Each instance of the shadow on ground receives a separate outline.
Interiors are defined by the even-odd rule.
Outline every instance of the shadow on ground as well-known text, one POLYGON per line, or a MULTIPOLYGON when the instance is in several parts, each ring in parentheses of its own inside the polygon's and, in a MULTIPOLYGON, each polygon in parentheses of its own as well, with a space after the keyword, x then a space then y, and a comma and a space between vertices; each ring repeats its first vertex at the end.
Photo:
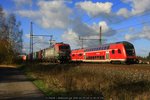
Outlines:
POLYGON ((29 81, 17 68, 5 67, 0 67, 0 83, 4 83, 13 82, 22 82, 29 81))
POLYGON ((20 71, 19 70, 19 69, 11 67, 9 67, 6 65, 0 67, 0 99, 4 100, 8 99, 7 100, 35 100, 35 99, 37 100, 41 100, 45 99, 44 96, 41 91, 39 91, 37 87, 33 85, 33 83, 28 80, 24 74, 20 71))

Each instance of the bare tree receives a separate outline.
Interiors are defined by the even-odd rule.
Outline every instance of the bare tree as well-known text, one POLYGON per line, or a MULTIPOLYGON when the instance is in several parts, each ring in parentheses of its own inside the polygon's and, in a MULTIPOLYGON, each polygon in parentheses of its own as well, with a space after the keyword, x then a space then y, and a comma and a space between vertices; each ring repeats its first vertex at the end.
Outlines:
POLYGON ((22 53, 22 38, 23 32, 20 28, 21 24, 21 22, 17 22, 16 19, 15 15, 14 14, 10 14, 8 18, 8 22, 9 32, 9 39, 11 44, 13 48, 16 53, 22 53))
POLYGON ((21 54, 22 52, 22 47, 23 43, 22 38, 23 32, 21 28, 20 30, 21 22, 19 22, 16 20, 16 16, 13 14, 11 14, 6 17, 2 7, 0 5, 0 62, 6 61, 4 62, 9 62, 13 61, 13 60, 16 56, 17 54, 21 54))
POLYGON ((6 25, 6 21, 5 14, 2 7, 0 5, 0 39, 7 39, 8 41, 8 30, 7 32, 8 27, 6 25))

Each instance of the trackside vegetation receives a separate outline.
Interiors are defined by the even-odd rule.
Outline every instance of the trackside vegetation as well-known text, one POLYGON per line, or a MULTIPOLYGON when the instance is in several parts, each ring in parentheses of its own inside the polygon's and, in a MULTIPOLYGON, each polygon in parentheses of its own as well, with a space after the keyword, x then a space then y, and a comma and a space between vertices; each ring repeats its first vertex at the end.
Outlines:
POLYGON ((149 65, 143 65, 140 67, 140 65, 120 65, 100 64, 49 64, 26 64, 21 67, 21 68, 34 83, 38 87, 44 92, 46 96, 99 96, 104 97, 105 100, 111 100, 109 99, 118 100, 149 100, 150 98, 150 67, 149 65), (142 66, 147 66, 145 67, 142 68, 142 66), (132 67, 134 68, 129 68, 132 67))
POLYGON ((15 63, 16 59, 17 59, 17 55, 21 54, 22 52, 23 43, 22 38, 23 32, 20 28, 21 24, 21 22, 18 22, 15 15, 13 13, 9 14, 6 14, 6 13, 3 9, 1 5, 0 6, 0 64, 10 64, 15 63))

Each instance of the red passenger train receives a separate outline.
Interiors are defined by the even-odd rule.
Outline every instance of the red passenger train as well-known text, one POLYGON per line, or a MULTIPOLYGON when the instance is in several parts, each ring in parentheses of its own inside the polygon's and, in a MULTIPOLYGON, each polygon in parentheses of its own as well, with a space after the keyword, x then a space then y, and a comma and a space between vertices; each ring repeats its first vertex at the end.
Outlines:
POLYGON ((111 63, 115 62, 124 63, 136 63, 136 57, 135 50, 133 44, 130 44, 132 43, 125 41, 120 42, 113 43, 102 45, 98 47, 94 48, 88 48, 72 50, 71 55, 71 57, 72 61, 76 61, 91 62, 107 62, 111 63))

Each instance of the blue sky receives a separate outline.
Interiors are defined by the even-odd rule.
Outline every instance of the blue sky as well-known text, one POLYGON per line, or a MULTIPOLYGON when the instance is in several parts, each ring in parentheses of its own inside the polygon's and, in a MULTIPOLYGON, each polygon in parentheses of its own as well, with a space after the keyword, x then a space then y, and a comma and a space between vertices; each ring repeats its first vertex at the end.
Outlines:
MULTIPOLYGON (((89 39, 98 39, 99 33, 99 26, 102 26, 102 37, 105 41, 102 43, 106 43, 122 41, 128 41, 134 44, 136 51, 137 55, 143 56, 147 56, 150 51, 150 32, 149 34, 150 28, 150 0, 93 0, 5 0, 1 0, 0 3, 4 9, 6 15, 13 12, 16 16, 18 21, 21 21, 22 25, 21 28, 23 29, 24 35, 23 34, 24 46, 23 51, 29 53, 29 44, 30 22, 34 22, 33 27, 34 34, 38 35, 53 35, 53 39, 57 42, 62 42, 69 43, 72 49, 79 48, 81 47, 81 42, 78 37, 89 39)), ((41 49, 45 48, 49 46, 49 38, 43 37, 34 38, 34 42, 39 42, 34 44, 34 51, 37 51, 41 49)), ((85 40, 84 43, 84 47, 90 47, 99 45, 99 40, 85 40)))

